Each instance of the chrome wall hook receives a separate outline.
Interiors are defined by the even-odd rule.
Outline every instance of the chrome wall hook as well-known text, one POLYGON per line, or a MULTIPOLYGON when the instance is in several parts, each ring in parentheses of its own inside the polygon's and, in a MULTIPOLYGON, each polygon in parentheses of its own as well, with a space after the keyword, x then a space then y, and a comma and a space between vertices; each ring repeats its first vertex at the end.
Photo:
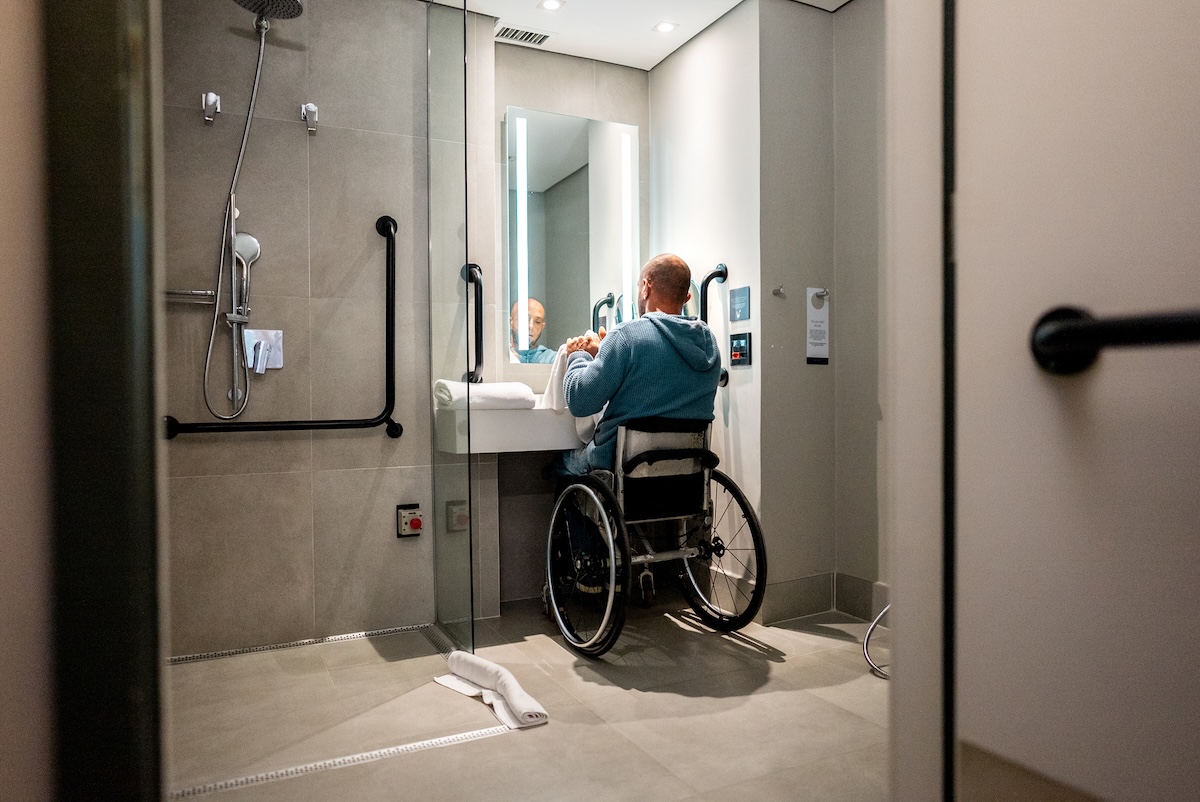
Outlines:
POLYGON ((208 92, 202 95, 202 107, 205 122, 210 124, 213 123, 216 114, 220 113, 221 109, 221 101, 220 96, 213 92, 208 92))
POLYGON ((779 284, 776 288, 772 290, 772 295, 782 298, 786 298, 786 294, 784 290, 784 285, 779 284))
POLYGON ((315 133, 317 129, 318 117, 318 107, 312 103, 305 103, 300 108, 300 115, 302 120, 306 122, 309 133, 315 133))

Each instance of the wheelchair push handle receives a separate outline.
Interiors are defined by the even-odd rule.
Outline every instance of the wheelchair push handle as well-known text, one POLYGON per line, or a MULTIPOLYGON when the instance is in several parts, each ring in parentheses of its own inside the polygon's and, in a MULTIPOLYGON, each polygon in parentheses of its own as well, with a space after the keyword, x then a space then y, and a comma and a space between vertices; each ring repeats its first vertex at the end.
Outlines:
POLYGON ((678 449, 663 449, 651 450, 639 453, 622 465, 623 472, 627 474, 639 466, 645 464, 649 465, 657 462, 669 460, 698 459, 703 468, 711 470, 719 466, 719 457, 711 450, 699 448, 680 448, 678 449))

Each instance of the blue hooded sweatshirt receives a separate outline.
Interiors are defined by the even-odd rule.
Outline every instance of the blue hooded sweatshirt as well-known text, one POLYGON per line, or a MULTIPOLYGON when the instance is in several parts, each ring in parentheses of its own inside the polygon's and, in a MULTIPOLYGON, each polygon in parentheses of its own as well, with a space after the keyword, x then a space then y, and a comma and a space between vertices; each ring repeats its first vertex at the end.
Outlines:
POLYGON ((652 312, 616 326, 604 337, 595 359, 582 350, 569 355, 564 378, 564 396, 570 412, 579 418, 605 411, 591 441, 585 447, 582 455, 590 468, 611 469, 615 455, 617 427, 626 420, 650 416, 712 420, 714 416, 714 400, 720 374, 720 355, 716 338, 706 324, 695 318, 652 312))

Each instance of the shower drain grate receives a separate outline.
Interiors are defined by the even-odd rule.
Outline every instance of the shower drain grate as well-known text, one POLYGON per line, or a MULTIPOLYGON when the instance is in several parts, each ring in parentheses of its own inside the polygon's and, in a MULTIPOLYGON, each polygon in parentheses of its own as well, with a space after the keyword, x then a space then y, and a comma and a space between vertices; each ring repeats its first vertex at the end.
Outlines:
POLYGON ((493 737, 511 732, 505 725, 488 728, 340 757, 262 773, 175 790, 169 792, 169 799, 186 799, 218 792, 248 787, 275 781, 294 778, 327 770, 350 767, 401 755, 493 737))
POLYGON ((422 633, 434 648, 436 648, 441 656, 448 659, 451 652, 457 649, 453 642, 442 630, 438 625, 432 625, 423 628, 422 633))
POLYGON ((355 633, 350 633, 313 639, 308 639, 284 643, 250 647, 170 657, 166 662, 170 665, 174 665, 201 661, 252 653, 265 652, 299 647, 309 645, 347 641, 406 632, 424 631, 430 629, 431 625, 423 624, 398 627, 355 633))

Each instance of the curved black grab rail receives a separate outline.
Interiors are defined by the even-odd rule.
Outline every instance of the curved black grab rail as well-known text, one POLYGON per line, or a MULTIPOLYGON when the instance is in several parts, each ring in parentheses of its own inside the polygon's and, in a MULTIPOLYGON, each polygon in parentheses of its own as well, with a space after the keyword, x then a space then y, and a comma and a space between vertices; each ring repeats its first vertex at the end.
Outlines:
POLYGON ((615 301, 615 296, 611 292, 597 301, 593 308, 592 317, 592 331, 599 332, 599 319, 600 309, 603 307, 613 308, 615 301))
MULTIPOLYGON (((715 280, 723 284, 728 277, 728 267, 723 263, 719 263, 716 268, 703 278, 700 288, 700 319, 707 324, 708 316, 708 286, 711 281, 715 280)), ((729 378, 728 370, 722 366, 719 381, 719 387, 727 386, 729 378)))
POLYGON ((1040 317, 1031 333, 1030 344, 1035 360, 1046 371, 1060 375, 1067 375, 1081 372, 1093 365, 1103 347, 1177 344, 1200 342, 1200 311, 1192 311, 1100 319, 1083 309, 1074 307, 1057 307, 1040 317))
POLYGON ((237 421, 182 423, 170 415, 165 418, 167 439, 173 439, 177 434, 190 433, 253 431, 284 431, 370 428, 385 424, 387 436, 398 439, 403 433, 403 426, 391 418, 395 405, 395 330, 396 324, 395 303, 396 287, 395 266, 397 221, 387 215, 379 217, 375 226, 378 233, 386 239, 386 272, 385 395, 384 409, 375 417, 366 419, 243 422, 237 421))
POLYGON ((482 376, 484 340, 483 283, 482 270, 478 264, 468 263, 461 270, 460 275, 467 284, 474 286, 474 368, 465 375, 463 381, 471 383, 480 383, 484 380, 482 376))
POLYGON ((716 268, 704 277, 700 286, 700 319, 706 323, 708 319, 708 286, 711 281, 715 280, 720 283, 724 283, 728 276, 728 267, 723 263, 719 263, 716 268))

